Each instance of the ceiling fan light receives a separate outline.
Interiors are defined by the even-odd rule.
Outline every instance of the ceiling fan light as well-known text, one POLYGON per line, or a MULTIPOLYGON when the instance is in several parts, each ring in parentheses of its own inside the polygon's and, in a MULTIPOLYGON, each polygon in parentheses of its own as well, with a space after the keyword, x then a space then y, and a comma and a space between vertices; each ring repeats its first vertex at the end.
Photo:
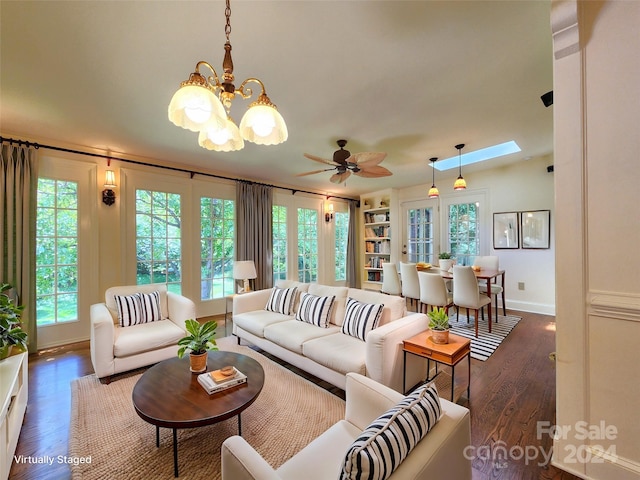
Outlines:
POLYGON ((439 196, 439 191, 435 185, 431 185, 433 186, 429 189, 428 196, 430 198, 438 198, 439 196))
MULTIPOLYGON (((221 129, 224 126, 227 116, 222 104, 213 91, 206 87, 191 83, 183 82, 183 83, 173 96, 168 108, 168 116, 170 121, 176 125, 191 131, 198 132, 207 126, 214 125, 221 129)), ((192 78, 195 75, 202 76, 199 74, 192 74, 192 78)))
POLYGON ((288 136, 288 131, 283 118, 277 110, 275 106, 263 92, 256 101, 251 104, 241 120, 240 125, 240 134, 246 140, 261 145, 274 145, 279 144, 287 140, 288 136))
POLYGON ((209 150, 225 152, 241 150, 244 146, 244 142, 241 136, 238 128, 231 118, 228 118, 223 128, 211 128, 200 131, 198 141, 199 145, 204 148, 209 150))
POLYGON ((458 191, 461 190, 465 190, 466 188, 466 183, 465 179, 461 176, 459 176, 456 180, 454 184, 454 190, 458 191))

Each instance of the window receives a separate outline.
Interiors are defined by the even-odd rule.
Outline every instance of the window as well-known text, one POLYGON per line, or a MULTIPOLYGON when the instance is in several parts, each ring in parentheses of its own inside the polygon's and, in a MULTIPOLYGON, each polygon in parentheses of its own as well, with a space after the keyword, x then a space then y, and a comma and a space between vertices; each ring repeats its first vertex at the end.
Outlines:
POLYGON ((349 228, 349 212, 337 212, 334 214, 335 224, 335 281, 346 281, 346 264, 347 248, 349 228))
POLYGON ((38 182, 36 223, 36 317, 38 326, 49 325, 78 320, 78 182, 40 178, 38 182))
POLYGON ((203 197, 200 200, 201 256, 201 273, 200 292, 201 300, 209 300, 226 296, 234 293, 233 267, 235 236, 235 201, 203 197))
POLYGON ((273 272, 274 284, 279 280, 283 280, 287 278, 287 207, 283 206, 273 205, 272 209, 273 247, 273 272))
POLYGON ((407 210, 407 256, 408 262, 413 263, 421 262, 430 263, 436 263, 434 258, 433 243, 434 241, 433 208, 429 207, 427 208, 411 208, 407 210))
POLYGON ((136 245, 137 263, 136 270, 137 284, 166 283, 168 290, 177 293, 181 293, 181 196, 177 194, 146 190, 136 190, 136 245))
POLYGON ((478 212, 478 203, 464 203, 460 204, 450 204, 448 210, 448 242, 451 252, 456 259, 458 264, 463 265, 470 265, 474 257, 480 253, 480 242, 478 212))
POLYGON ((313 282, 317 281, 318 267, 318 211, 313 209, 298 208, 298 278, 300 282, 313 282))

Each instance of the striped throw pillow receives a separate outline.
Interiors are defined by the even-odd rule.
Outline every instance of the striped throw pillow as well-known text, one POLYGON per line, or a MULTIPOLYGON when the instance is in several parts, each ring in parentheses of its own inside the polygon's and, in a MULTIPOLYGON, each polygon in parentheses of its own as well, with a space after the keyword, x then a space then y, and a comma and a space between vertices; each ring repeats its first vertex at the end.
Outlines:
POLYGON ((272 291, 269 299, 265 308, 268 311, 289 315, 292 313, 291 311, 296 294, 297 287, 285 288, 274 287, 272 291))
POLYGON ((324 328, 328 327, 330 313, 335 297, 336 296, 318 296, 304 292, 302 292, 299 306, 296 315, 296 320, 302 321, 308 323, 324 328))
POLYGON ((144 323, 144 316, 140 300, 140 296, 136 294, 124 296, 116 295, 114 296, 118 314, 119 323, 121 327, 126 327, 144 323))
POLYGON ((341 331, 345 334, 358 338, 365 341, 367 333, 376 327, 381 316, 384 304, 369 304, 358 302, 349 296, 346 303, 345 316, 341 331))
POLYGON ((155 291, 148 294, 141 293, 137 293, 138 297, 139 296, 144 319, 143 323, 145 323, 162 320, 162 315, 160 307, 160 296, 158 291, 155 291))
POLYGON ((359 479, 380 480, 387 479, 403 461, 417 444, 441 418, 442 412, 439 397, 435 384, 431 383, 419 387, 397 404, 372 422, 352 444, 348 450, 342 465, 341 480, 359 479))

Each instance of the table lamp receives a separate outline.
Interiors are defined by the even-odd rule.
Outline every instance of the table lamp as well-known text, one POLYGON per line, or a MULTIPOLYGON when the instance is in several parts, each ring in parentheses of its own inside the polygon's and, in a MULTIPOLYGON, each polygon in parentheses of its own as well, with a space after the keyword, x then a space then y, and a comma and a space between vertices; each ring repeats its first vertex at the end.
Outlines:
POLYGON ((235 261, 233 269, 233 275, 234 279, 239 280, 243 280, 243 287, 240 291, 240 293, 243 293, 251 291, 249 279, 255 279, 257 276, 254 261, 235 261))

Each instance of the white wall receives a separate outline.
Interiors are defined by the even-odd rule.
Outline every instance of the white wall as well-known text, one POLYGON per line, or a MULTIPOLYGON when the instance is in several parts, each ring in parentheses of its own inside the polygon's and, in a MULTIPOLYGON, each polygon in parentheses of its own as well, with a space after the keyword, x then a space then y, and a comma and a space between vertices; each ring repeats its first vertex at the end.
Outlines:
MULTIPOLYGON (((518 310, 554 315, 555 311, 555 254, 554 173, 547 173, 547 166, 553 164, 553 157, 543 157, 520 162, 504 167, 473 173, 463 173, 467 183, 467 193, 480 192, 487 198, 489 211, 481 228, 481 235, 484 240, 483 255, 499 255, 501 268, 505 269, 505 292, 507 307, 518 310), (551 236, 550 249, 537 250, 523 249, 493 249, 493 212, 527 211, 525 210, 551 210, 551 236), (526 290, 518 290, 518 282, 524 282, 526 290)), ((431 182, 428 178, 429 182, 418 186, 398 190, 399 194, 399 203, 425 198, 431 182)), ((435 180, 442 196, 455 197, 459 193, 452 191, 454 176, 446 177, 442 176, 435 180)), ((446 222, 445 213, 441 211, 440 232, 446 232, 446 222)), ((426 166, 424 174, 426 178, 430 172, 426 166)))

